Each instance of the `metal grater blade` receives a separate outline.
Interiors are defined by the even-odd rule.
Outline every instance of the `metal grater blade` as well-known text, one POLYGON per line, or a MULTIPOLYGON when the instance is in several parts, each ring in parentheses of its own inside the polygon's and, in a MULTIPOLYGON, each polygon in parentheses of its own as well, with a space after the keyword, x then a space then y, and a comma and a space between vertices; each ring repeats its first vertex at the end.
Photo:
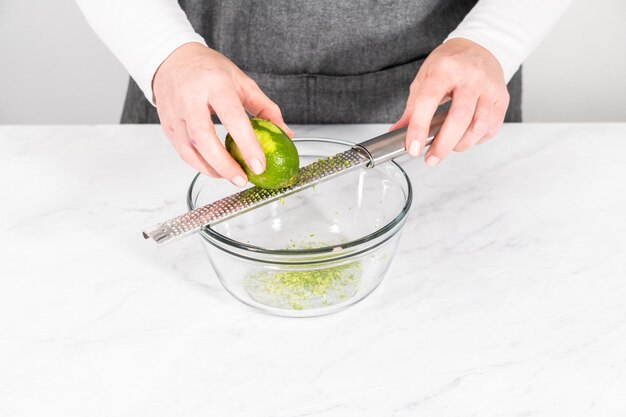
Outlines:
MULTIPOLYGON (((158 243, 166 242, 174 238, 184 236, 197 231, 208 225, 212 225, 259 207, 337 176, 362 167, 371 168, 405 154, 406 128, 391 131, 357 144, 351 149, 331 157, 317 161, 300 169, 299 179, 296 184, 290 187, 276 190, 269 190, 256 187, 251 188, 199 208, 147 229, 143 231, 143 236, 147 239, 152 239, 158 243)), ((423 147, 430 146, 445 120, 449 110, 445 109, 435 115, 431 121, 428 137, 423 147)))
POLYGON ((300 169, 298 181, 292 186, 285 188, 272 190, 255 187, 250 188, 181 215, 142 231, 144 238, 153 240, 157 243, 161 243, 196 232, 206 226, 210 226, 295 193, 352 170, 367 166, 371 160, 369 154, 362 149, 356 147, 339 154, 317 161, 300 169))

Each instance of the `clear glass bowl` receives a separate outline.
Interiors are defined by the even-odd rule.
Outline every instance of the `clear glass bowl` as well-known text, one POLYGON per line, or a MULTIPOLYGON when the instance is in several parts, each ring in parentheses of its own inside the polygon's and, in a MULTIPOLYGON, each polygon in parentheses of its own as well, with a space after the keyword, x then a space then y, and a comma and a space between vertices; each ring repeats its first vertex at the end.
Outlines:
MULTIPOLYGON (((405 171, 393 161, 373 168, 354 171, 216 225, 200 232, 202 242, 209 259, 223 286, 237 299, 250 306, 270 314, 292 317, 312 317, 337 312, 365 298, 380 284, 394 256, 402 228, 412 201, 411 185, 405 171)), ((188 193, 188 208, 193 209, 234 193, 236 189, 225 181, 218 181, 199 175, 194 178, 188 193)), ((302 166, 349 149, 352 143, 332 139, 303 138, 293 140, 299 152, 302 166)))

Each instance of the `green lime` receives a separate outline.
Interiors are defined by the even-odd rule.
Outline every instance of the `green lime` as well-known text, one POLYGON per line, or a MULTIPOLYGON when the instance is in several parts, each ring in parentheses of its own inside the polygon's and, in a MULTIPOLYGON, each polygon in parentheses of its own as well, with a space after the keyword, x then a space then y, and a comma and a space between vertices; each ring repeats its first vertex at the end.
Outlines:
POLYGON ((250 121, 256 136, 264 152, 266 160, 266 168, 264 172, 258 175, 253 173, 246 163, 237 145, 229 133, 225 141, 226 148, 229 153, 239 164, 247 175, 250 182, 262 188, 271 189, 284 188, 292 185, 297 181, 299 172, 299 156, 295 146, 289 137, 277 126, 273 123, 269 121, 253 117, 250 121))

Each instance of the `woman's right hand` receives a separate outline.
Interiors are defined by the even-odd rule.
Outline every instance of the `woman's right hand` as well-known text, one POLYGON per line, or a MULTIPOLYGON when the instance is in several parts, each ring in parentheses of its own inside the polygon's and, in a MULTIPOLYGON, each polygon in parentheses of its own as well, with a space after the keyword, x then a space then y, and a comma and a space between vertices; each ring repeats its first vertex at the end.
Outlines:
POLYGON ((246 174, 227 152, 218 138, 210 114, 215 113, 237 144, 251 170, 256 173, 262 173, 265 169, 265 158, 264 153, 252 129, 246 110, 253 115, 274 122, 290 136, 294 136, 283 120, 279 107, 264 94, 253 80, 223 55, 199 43, 188 43, 177 48, 160 66, 153 79, 153 92, 162 128, 182 159, 199 172, 212 177, 224 177, 240 188, 247 184, 246 174))

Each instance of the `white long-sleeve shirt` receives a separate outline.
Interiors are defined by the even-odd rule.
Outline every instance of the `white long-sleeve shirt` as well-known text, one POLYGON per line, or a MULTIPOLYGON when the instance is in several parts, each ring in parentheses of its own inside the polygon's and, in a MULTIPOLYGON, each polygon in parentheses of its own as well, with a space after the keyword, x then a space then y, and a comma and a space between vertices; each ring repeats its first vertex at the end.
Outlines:
MULTIPOLYGON (((151 103, 153 101, 152 80, 160 64, 179 46, 191 42, 206 44, 203 38, 196 33, 176 0, 76 0, 87 20, 100 38, 126 68, 151 103)), ((480 0, 460 24, 446 39, 465 38, 482 46, 492 53, 502 66, 505 78, 508 82, 528 55, 539 43, 573 0, 480 0)))

